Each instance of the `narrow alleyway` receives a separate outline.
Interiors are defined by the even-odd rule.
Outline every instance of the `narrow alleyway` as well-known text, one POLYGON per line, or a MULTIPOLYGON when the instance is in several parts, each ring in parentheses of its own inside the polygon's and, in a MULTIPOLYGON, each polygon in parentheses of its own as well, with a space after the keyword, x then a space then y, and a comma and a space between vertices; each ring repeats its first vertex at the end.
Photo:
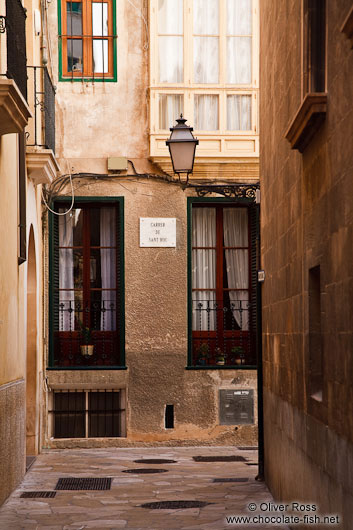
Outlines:
MULTIPOLYGON (((177 530, 243 528, 243 524, 229 524, 225 518, 234 515, 252 515, 247 506, 252 502, 258 505, 273 500, 264 483, 255 481, 257 454, 255 450, 239 450, 233 447, 190 447, 176 448, 127 448, 56 450, 47 451, 39 456, 26 475, 23 481, 0 510, 0 529, 41 529, 45 530, 124 528, 135 529, 160 529, 177 530), (111 488, 107 490, 85 490, 81 491, 55 490, 59 479, 68 477, 83 478, 111 478, 111 488), (193 506, 183 509, 180 504, 174 504, 165 509, 142 508, 142 504, 163 501, 200 501, 201 507, 193 506), (22 498, 22 494, 34 491, 56 492, 54 498, 22 498), (235 457, 236 461, 215 462, 195 461, 193 457, 235 457), (170 460, 164 463, 148 462, 156 459, 170 460), (148 469, 147 473, 138 473, 142 469, 148 469)), ((246 525, 247 529, 274 528, 273 524, 246 525)), ((279 525, 275 529, 283 529, 288 527, 279 525)))

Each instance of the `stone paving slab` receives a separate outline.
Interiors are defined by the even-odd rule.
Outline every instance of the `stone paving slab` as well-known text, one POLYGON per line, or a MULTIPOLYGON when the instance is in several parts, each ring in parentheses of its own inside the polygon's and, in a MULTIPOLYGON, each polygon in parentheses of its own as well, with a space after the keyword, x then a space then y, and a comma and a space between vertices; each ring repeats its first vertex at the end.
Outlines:
MULTIPOLYGON (((111 529, 150 530, 223 530, 232 529, 245 530, 265 529, 288 530, 286 525, 260 524, 256 525, 228 524, 226 517, 237 515, 253 515, 248 508, 248 503, 274 502, 264 482, 256 482, 257 466, 249 466, 244 462, 194 462, 192 456, 239 455, 244 456, 248 462, 257 462, 257 450, 240 451, 233 447, 183 447, 179 448, 163 447, 149 448, 125 448, 54 450, 46 451, 39 455, 21 484, 0 509, 0 530, 81 530, 86 528, 93 530, 111 529), (106 491, 57 491, 55 498, 20 498, 21 493, 29 491, 52 491, 60 477, 113 477, 111 489, 106 491), (204 501, 211 504, 201 508, 155 510, 142 508, 141 503, 167 501, 204 501), (143 468, 168 469, 167 473, 147 474, 121 473, 127 469, 143 468), (176 460, 175 464, 141 464, 133 461, 142 458, 156 458, 176 460), (216 478, 238 478, 248 478, 248 482, 212 482, 216 478)), ((262 512, 256 510, 255 515, 262 512)))

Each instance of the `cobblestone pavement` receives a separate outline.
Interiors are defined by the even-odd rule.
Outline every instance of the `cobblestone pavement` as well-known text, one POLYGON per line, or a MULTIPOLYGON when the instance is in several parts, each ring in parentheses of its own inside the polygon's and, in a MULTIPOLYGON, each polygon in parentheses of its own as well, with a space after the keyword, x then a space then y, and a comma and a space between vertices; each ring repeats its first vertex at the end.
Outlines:
POLYGON ((0 529, 44 529, 48 530, 85 529, 158 529, 171 530, 242 529, 253 530, 263 528, 282 530, 287 526, 260 523, 256 525, 228 524, 226 518, 233 515, 252 515, 246 506, 251 502, 258 504, 274 501, 264 483, 255 481, 257 466, 247 464, 257 462, 257 452, 253 450, 238 450, 233 447, 187 447, 177 448, 157 447, 153 448, 127 448, 56 450, 47 451, 39 455, 22 482, 0 510, 0 529), (106 491, 57 491, 55 498, 20 498, 22 492, 37 491, 53 491, 60 477, 112 477, 111 489, 106 491), (210 504, 200 508, 148 509, 142 508, 141 503, 167 501, 202 501, 210 504), (247 462, 195 462, 192 457, 197 456, 224 456, 237 455, 245 458, 247 462), (165 469, 167 472, 146 474, 124 473, 124 470, 141 468, 165 469), (134 463, 135 459, 173 459, 176 463, 160 464, 134 463), (214 482, 214 479, 241 478, 248 480, 239 482, 214 482))

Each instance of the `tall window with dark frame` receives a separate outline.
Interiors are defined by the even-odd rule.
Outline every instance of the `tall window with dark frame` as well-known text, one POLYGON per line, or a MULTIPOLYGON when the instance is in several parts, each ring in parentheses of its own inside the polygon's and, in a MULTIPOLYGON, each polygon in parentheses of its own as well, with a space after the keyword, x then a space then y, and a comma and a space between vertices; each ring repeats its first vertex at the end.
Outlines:
POLYGON ((71 79, 84 77, 95 78, 114 78, 114 46, 115 34, 113 18, 113 5, 115 0, 80 0, 76 1, 66 0, 61 0, 61 29, 62 75, 71 79))
MULTIPOLYGON (((120 366, 122 362, 120 347, 121 317, 119 309, 121 296, 121 283, 119 207, 114 204, 84 203, 76 205, 67 215, 53 216, 52 253, 52 337, 54 366, 120 366), (81 346, 89 345, 94 346, 89 351, 81 346)), ((68 210, 68 205, 61 203, 57 210, 61 214, 68 210)))
POLYGON ((205 204, 193 205, 192 212, 192 326, 192 365, 201 366, 230 365, 256 365, 256 350, 254 340, 254 325, 252 315, 253 303, 253 284, 250 264, 254 242, 252 241, 255 227, 249 214, 249 208, 237 205, 205 204))
POLYGON ((310 93, 325 92, 326 58, 326 0, 304 0, 303 8, 304 22, 304 36, 303 57, 304 75, 303 79, 304 85, 304 95, 310 93))

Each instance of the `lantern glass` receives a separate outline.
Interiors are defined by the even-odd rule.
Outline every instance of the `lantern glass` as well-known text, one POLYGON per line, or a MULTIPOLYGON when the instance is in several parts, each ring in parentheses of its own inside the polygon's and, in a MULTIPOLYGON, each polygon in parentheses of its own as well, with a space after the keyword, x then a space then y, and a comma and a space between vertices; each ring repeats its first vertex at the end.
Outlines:
POLYGON ((193 167, 195 150, 196 148, 196 141, 191 141, 183 142, 179 141, 177 142, 172 142, 169 144, 169 148, 175 174, 176 173, 181 173, 183 172, 188 173, 192 171, 193 167))
POLYGON ((187 173, 187 175, 192 172, 193 168, 196 146, 199 142, 198 139, 193 136, 192 132, 193 128, 185 124, 187 120, 181 115, 179 119, 177 119, 177 125, 171 128, 171 135, 169 139, 166 143, 168 145, 173 166, 174 172, 179 174, 180 179, 180 173, 187 173))

